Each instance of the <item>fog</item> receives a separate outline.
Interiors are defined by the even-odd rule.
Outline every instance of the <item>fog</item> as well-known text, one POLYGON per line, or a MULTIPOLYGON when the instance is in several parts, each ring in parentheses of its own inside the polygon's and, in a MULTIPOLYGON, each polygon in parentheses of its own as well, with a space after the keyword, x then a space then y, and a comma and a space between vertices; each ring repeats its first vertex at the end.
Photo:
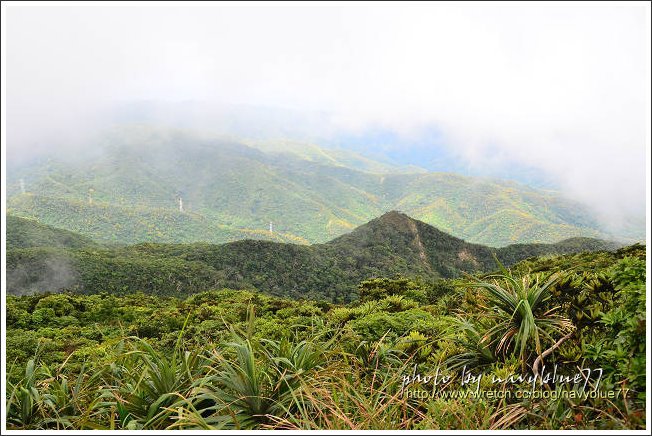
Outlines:
POLYGON ((542 172, 567 195, 592 205, 604 219, 616 225, 631 216, 644 217, 646 150, 649 114, 649 4, 436 4, 329 6, 167 6, 3 7, 6 37, 7 157, 17 161, 53 148, 68 154, 81 147, 93 147, 92 135, 116 123, 130 121, 134 102, 146 102, 163 109, 149 113, 148 121, 204 129, 247 135, 246 128, 232 116, 232 108, 268 108, 242 120, 256 121, 251 128, 257 135, 306 137, 314 140, 382 128, 404 138, 400 147, 419 142, 418 156, 429 154, 420 137, 434 128, 442 135, 435 147, 443 147, 470 168, 520 166, 542 172))
POLYGON ((28 261, 19 261, 7 270, 6 283, 8 293, 15 295, 23 295, 35 293, 50 292, 58 292, 71 289, 78 285, 79 279, 79 274, 71 261, 64 257, 58 257, 54 255, 45 256, 37 262, 37 267, 28 261))

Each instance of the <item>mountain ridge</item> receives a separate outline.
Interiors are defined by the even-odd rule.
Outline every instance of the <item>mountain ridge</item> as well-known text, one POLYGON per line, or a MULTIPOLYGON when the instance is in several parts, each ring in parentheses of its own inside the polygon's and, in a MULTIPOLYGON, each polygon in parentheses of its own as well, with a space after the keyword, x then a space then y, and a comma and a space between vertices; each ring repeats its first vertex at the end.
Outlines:
MULTIPOLYGON (((378 174, 352 168, 358 165, 374 166, 354 156, 345 156, 331 165, 318 159, 307 160, 299 154, 266 152, 231 140, 199 137, 191 133, 143 128, 114 131, 93 146, 97 149, 74 161, 45 160, 30 166, 12 168, 8 178, 8 212, 80 233, 102 242, 135 243, 151 241, 164 243, 225 242, 252 237, 286 242, 321 243, 343 234, 385 212, 398 209, 465 240, 492 246, 505 246, 512 243, 551 242, 575 236, 615 238, 603 229, 586 208, 553 192, 534 189, 513 182, 463 176, 450 173, 397 172, 378 174), (183 199, 183 211, 179 210, 178 199, 183 199), (20 191, 22 178, 26 192, 20 191), (275 231, 268 232, 270 221, 275 231)), ((630 236, 621 235, 615 239, 630 241, 630 236)), ((318 153, 316 146, 306 154, 318 153)))
POLYGON ((494 255, 508 266, 534 255, 572 253, 589 248, 593 250, 614 250, 618 244, 590 239, 563 241, 557 244, 526 244, 497 248, 468 243, 397 211, 391 211, 344 235, 322 244, 302 245, 250 239, 221 244, 168 244, 146 243, 124 246, 95 245, 67 247, 28 246, 19 243, 8 246, 7 259, 8 292, 73 290, 85 293, 109 292, 120 293, 141 291, 167 295, 189 294, 215 288, 256 289, 275 295, 299 298, 324 298, 334 301, 349 301, 355 298, 355 285, 366 278, 400 275, 428 280, 457 277, 464 273, 489 271, 496 268, 494 255), (47 277, 58 277, 54 282, 59 288, 53 290, 47 277))

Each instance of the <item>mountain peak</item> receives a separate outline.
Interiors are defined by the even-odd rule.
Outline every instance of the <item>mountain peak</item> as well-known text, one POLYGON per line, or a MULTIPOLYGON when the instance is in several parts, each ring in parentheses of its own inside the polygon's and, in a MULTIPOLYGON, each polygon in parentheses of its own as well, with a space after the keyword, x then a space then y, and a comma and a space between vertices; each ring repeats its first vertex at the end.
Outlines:
POLYGON ((396 210, 392 210, 358 227, 348 234, 332 240, 329 244, 349 243, 356 245, 374 245, 391 247, 395 250, 400 251, 406 247, 412 247, 418 252, 421 259, 425 260, 426 256, 424 242, 427 246, 433 239, 450 241, 446 244, 464 243, 463 241, 396 210))
POLYGON ((383 234, 414 234, 418 232, 417 227, 421 227, 422 223, 406 214, 396 210, 392 210, 356 228, 352 233, 358 236, 363 233, 368 233, 370 232, 376 235, 383 234))
POLYGON ((408 233, 417 236, 420 231, 425 231, 429 233, 434 233, 444 237, 456 240, 460 240, 459 239, 438 229, 437 228, 422 221, 416 219, 402 212, 396 210, 392 210, 360 227, 368 226, 383 229, 387 231, 403 233, 408 233))
POLYGON ((404 225, 408 221, 415 221, 414 219, 407 215, 401 212, 396 210, 388 211, 373 221, 377 221, 383 223, 391 225, 404 225))

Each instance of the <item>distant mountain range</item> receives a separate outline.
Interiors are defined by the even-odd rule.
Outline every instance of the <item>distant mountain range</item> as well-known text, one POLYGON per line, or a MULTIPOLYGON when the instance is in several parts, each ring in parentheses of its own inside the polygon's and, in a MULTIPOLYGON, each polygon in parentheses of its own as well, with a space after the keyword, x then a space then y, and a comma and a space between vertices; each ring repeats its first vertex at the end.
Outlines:
POLYGON ((571 237, 590 237, 633 242, 644 239, 644 234, 613 235, 605 231, 586 208, 552 191, 537 190, 512 182, 438 172, 433 174, 415 166, 399 166, 374 160, 349 150, 325 149, 309 143, 252 141, 247 145, 234 140, 202 137, 182 131, 142 126, 118 129, 65 160, 54 157, 11 168, 8 177, 8 213, 72 231, 101 242, 133 244, 143 242, 172 243, 221 243, 245 239, 256 239, 305 244, 326 242, 390 210, 400 210, 459 238, 492 246, 503 246, 515 243, 551 243, 571 237))
POLYGON ((508 265, 533 256, 616 249, 619 244, 588 238, 574 238, 554 244, 518 244, 496 249, 481 245, 468 243, 399 212, 392 211, 324 244, 304 245, 255 240, 244 240, 218 245, 201 243, 191 244, 141 244, 129 246, 102 245, 77 235, 29 220, 10 216, 7 222, 7 289, 10 294, 50 291, 71 290, 86 293, 128 293, 140 291, 161 295, 185 295, 214 288, 256 289, 273 295, 347 301, 355 298, 356 284, 367 278, 400 275, 428 280, 456 277, 465 272, 491 271, 497 268, 494 257, 508 265))
POLYGON ((343 127, 335 114, 324 111, 310 111, 276 107, 236 104, 220 104, 201 101, 170 102, 150 100, 128 102, 108 108, 103 114, 103 119, 118 124, 150 124, 230 135, 240 141, 262 143, 272 143, 276 147, 279 141, 288 141, 305 144, 320 144, 321 148, 337 153, 359 153, 379 163, 396 167, 417 167, 432 172, 452 172, 463 175, 496 177, 518 181, 529 186, 553 188, 553 184, 540 169, 515 165, 507 160, 499 165, 470 165, 450 147, 441 131, 434 126, 424 126, 408 135, 398 133, 379 125, 350 129, 343 127))

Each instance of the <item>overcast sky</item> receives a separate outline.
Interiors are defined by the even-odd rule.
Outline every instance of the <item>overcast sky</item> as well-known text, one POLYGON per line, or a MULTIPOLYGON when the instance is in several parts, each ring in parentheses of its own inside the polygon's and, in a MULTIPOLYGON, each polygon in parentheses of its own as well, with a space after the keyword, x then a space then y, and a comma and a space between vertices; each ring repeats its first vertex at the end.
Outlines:
POLYGON ((141 99, 168 100, 198 100, 330 111, 343 129, 361 129, 378 125, 410 136, 423 126, 437 126, 444 134, 448 145, 473 164, 504 157, 538 168, 553 177, 568 194, 601 207, 601 211, 617 218, 621 211, 642 212, 645 206, 645 152, 649 91, 649 5, 639 4, 507 4, 501 5, 429 4, 334 7, 257 6, 193 7, 6 7, 7 114, 9 150, 26 149, 37 136, 57 125, 70 132, 90 125, 89 116, 108 103, 141 99))

